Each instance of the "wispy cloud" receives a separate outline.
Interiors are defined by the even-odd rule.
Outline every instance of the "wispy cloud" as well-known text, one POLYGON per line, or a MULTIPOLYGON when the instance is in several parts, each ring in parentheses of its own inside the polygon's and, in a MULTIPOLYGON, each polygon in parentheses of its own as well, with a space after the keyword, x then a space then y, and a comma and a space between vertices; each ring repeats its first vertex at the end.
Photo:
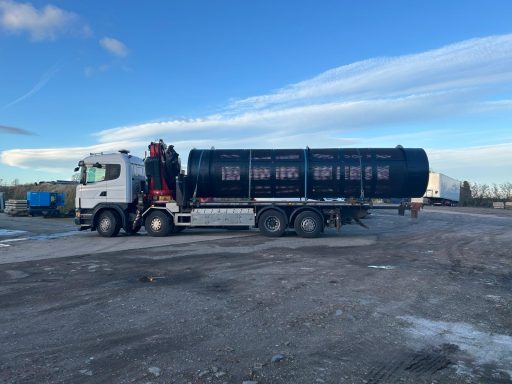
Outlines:
MULTIPOLYGON (((512 34, 468 40, 422 53, 386 58, 375 58, 332 69, 312 78, 263 95, 259 95, 232 102, 216 114, 122 126, 100 131, 95 135, 100 147, 121 148, 113 145, 121 138, 136 153, 142 153, 150 140, 160 137, 169 138, 183 155, 192 147, 295 147, 380 146, 393 140, 398 144, 428 147, 437 170, 442 171, 441 163, 460 164, 472 169, 480 169, 479 164, 486 164, 494 170, 506 172, 503 162, 496 160, 496 153, 509 159, 512 148, 512 136, 503 135, 495 141, 484 141, 490 146, 469 148, 483 158, 468 156, 461 144, 452 141, 453 150, 440 150, 440 145, 432 145, 445 131, 446 121, 460 122, 474 116, 491 116, 497 111, 504 111, 507 115, 512 109, 512 104, 506 91, 512 87, 512 34), (401 130, 396 127, 409 127, 401 130)), ((51 149, 52 156, 45 150, 17 150, 16 156, 9 160, 11 165, 25 166, 39 164, 42 156, 45 164, 63 158, 76 160, 80 150, 51 149)), ((493 173, 488 169, 477 174, 473 172, 467 178, 486 177, 493 173)), ((448 125, 452 131, 449 135, 453 138, 467 132, 448 125)), ((454 170, 454 177, 464 178, 459 171, 454 170)), ((5 155, 6 151, 2 155, 2 162, 8 161, 5 155)), ((443 141, 443 148, 450 146, 443 141)))
POLYGON ((223 131, 238 132, 252 129, 263 133, 269 130, 295 133, 317 131, 347 132, 377 125, 431 121, 446 116, 454 117, 481 112, 485 109, 511 109, 510 101, 491 99, 502 92, 503 87, 512 85, 512 34, 470 40, 422 53, 391 58, 372 59, 329 70, 311 79, 289 86, 267 95, 256 96, 234 102, 216 115, 119 127, 98 132, 98 138, 103 143, 120 136, 132 139, 165 134, 182 134, 190 132, 202 132, 223 131))
POLYGON ((220 114, 199 118, 174 120, 141 124, 114 128, 99 132, 97 136, 100 142, 108 142, 120 136, 129 139, 136 139, 142 137, 153 137, 166 134, 205 134, 212 137, 219 134, 237 134, 250 131, 260 133, 273 132, 276 136, 285 137, 291 132, 295 134, 315 132, 319 131, 337 133, 343 132, 347 133, 377 124, 401 123, 411 121, 430 120, 436 117, 465 113, 471 109, 472 103, 463 104, 447 95, 437 94, 429 94, 393 99, 383 99, 333 102, 275 109, 268 109, 237 114, 220 114))
POLYGON ((19 135, 34 135, 32 132, 19 128, 9 126, 1 125, 0 126, 0 133, 14 134, 19 135))
POLYGON ((116 56, 119 57, 125 57, 128 55, 129 51, 125 44, 119 40, 109 37, 103 37, 99 42, 102 47, 111 54, 116 56))
POLYGON ((0 111, 11 107, 21 102, 34 95, 42 89, 57 73, 63 66, 63 62, 59 62, 53 66, 43 74, 39 80, 29 91, 8 103, 0 107, 0 111))
POLYGON ((27 33, 33 41, 54 40, 65 34, 72 34, 84 36, 90 36, 92 32, 89 26, 75 13, 60 8, 50 4, 38 9, 29 3, 22 3, 11 0, 0 0, 0 27, 6 31, 12 33, 27 33))
POLYGON ((465 92, 477 89, 482 92, 484 86, 498 85, 504 81, 509 83, 512 79, 512 35, 502 35, 469 40, 421 53, 396 57, 376 58, 354 63, 329 70, 313 78, 286 87, 270 94, 251 97, 233 102, 230 107, 235 113, 240 110, 277 107, 291 103, 298 104, 310 104, 314 102, 323 102, 327 99, 356 100, 378 99, 383 98, 390 99, 419 94, 435 94, 439 92, 465 92))
POLYGON ((108 152, 113 152, 125 148, 143 148, 146 143, 136 142, 117 141, 112 143, 78 147, 35 149, 26 149, 20 148, 7 150, 0 153, 0 162, 7 165, 24 169, 32 169, 51 172, 53 173, 64 172, 69 175, 80 159, 91 153, 108 152))
POLYGON ((108 64, 103 64, 96 67, 91 66, 87 66, 84 70, 84 75, 87 77, 91 77, 99 73, 102 73, 107 71, 112 67, 108 64))

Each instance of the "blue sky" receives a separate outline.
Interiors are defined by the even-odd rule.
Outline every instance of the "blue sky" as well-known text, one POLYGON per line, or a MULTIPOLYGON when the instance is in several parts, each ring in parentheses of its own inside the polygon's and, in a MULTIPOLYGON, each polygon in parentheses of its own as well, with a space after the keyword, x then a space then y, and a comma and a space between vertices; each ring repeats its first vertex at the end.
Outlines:
POLYGON ((458 179, 482 183, 512 181, 512 1, 167 1, 32 1, 0 0, 0 177, 3 183, 69 179, 78 160, 91 152, 127 149, 142 157, 149 141, 161 138, 174 145, 185 163, 190 148, 371 147, 425 147, 433 169, 458 179))

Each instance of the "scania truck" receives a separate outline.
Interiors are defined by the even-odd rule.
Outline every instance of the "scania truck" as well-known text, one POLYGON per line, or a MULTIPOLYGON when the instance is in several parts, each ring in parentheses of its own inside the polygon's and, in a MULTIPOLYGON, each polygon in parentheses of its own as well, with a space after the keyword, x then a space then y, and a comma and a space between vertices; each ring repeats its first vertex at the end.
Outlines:
POLYGON ((114 237, 122 229, 128 234, 134 234, 144 227, 149 236, 166 236, 190 227, 258 228, 265 236, 279 237, 291 228, 301 237, 317 237, 327 228, 338 228, 347 223, 360 223, 370 208, 369 198, 401 197, 406 198, 423 196, 428 182, 429 166, 425 150, 418 148, 363 148, 283 149, 192 149, 188 155, 187 173, 182 170, 179 156, 174 147, 159 140, 148 145, 149 154, 143 159, 132 155, 126 150, 108 154, 100 153, 90 155, 79 162, 75 171, 80 171, 80 183, 77 187, 75 223, 82 229, 96 230, 103 237, 114 237))

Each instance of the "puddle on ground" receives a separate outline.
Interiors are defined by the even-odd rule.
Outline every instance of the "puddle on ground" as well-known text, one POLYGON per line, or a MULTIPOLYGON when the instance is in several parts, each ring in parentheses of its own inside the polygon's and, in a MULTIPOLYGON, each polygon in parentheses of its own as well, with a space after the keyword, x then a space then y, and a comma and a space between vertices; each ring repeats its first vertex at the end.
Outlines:
POLYGON ((29 276, 29 274, 23 271, 19 270, 8 270, 4 271, 10 279, 21 279, 29 276))
MULTIPOLYGON (((512 336, 501 334, 482 332, 472 325, 467 323, 459 322, 455 323, 429 320, 412 316, 402 316, 398 318, 410 322, 410 327, 406 329, 415 344, 420 341, 420 346, 429 345, 434 345, 452 344, 456 345, 463 351, 470 355, 473 360, 476 364, 481 366, 487 364, 493 365, 499 370, 512 377, 512 336)), ((457 372, 467 372, 467 366, 462 366, 457 368, 457 372)))
POLYGON ((0 242, 3 244, 0 244, 1 247, 9 247, 11 242, 15 242, 31 240, 48 240, 62 238, 76 235, 82 232, 76 230, 58 233, 44 234, 29 236, 21 238, 13 238, 1 239, 1 237, 9 237, 18 236, 22 234, 27 234, 27 231, 15 230, 10 230, 0 229, 0 242))
POLYGON ((72 231, 57 233, 48 234, 38 235, 27 237, 27 240, 46 240, 59 238, 71 236, 76 235, 81 233, 81 232, 77 230, 73 230, 75 231, 72 231))
POLYGON ((369 265, 368 268, 379 269, 391 270, 396 268, 395 266, 387 265, 369 265))
POLYGON ((27 231, 20 230, 16 230, 0 229, 0 237, 15 236, 27 233, 27 231))

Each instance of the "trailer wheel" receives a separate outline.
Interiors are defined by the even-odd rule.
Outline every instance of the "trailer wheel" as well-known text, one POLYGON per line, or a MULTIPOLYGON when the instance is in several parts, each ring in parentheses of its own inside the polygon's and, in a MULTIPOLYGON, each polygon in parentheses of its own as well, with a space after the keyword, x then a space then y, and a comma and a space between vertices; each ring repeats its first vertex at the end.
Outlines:
POLYGON ((323 224, 320 215, 315 212, 311 211, 306 211, 299 213, 294 222, 294 228, 297 234, 301 237, 310 238, 314 238, 319 236, 322 230, 323 224))
POLYGON ((174 226, 171 217, 163 211, 156 210, 148 215, 145 221, 145 228, 147 232, 150 236, 157 237, 161 237, 169 235, 173 230, 174 226))
POLYGON ((120 224, 116 217, 115 213, 110 210, 104 210, 100 215, 98 219, 96 229, 100 236, 105 237, 115 237, 119 232, 120 228, 120 224))
POLYGON ((276 210, 272 209, 262 213, 258 221, 258 226, 263 235, 270 237, 278 237, 282 236, 285 232, 286 228, 286 221, 284 215, 280 212, 276 210))

